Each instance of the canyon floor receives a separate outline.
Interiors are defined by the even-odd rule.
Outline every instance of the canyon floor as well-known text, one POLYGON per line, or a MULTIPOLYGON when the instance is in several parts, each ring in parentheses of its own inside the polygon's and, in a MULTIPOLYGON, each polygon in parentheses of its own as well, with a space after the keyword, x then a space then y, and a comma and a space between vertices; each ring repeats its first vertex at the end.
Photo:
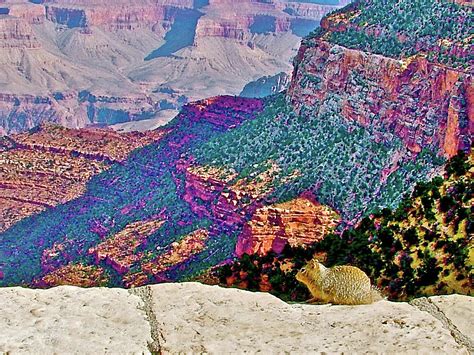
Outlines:
POLYGON ((0 288, 0 352, 9 354, 20 353, 242 353, 312 353, 316 352, 385 353, 455 353, 466 354, 474 352, 474 329, 470 321, 474 316, 474 297, 454 295, 415 299, 409 303, 381 301, 371 305, 351 306, 288 304, 269 294, 207 286, 196 283, 155 285, 127 290, 102 288, 83 289, 68 286, 42 290, 15 288, 0 288))

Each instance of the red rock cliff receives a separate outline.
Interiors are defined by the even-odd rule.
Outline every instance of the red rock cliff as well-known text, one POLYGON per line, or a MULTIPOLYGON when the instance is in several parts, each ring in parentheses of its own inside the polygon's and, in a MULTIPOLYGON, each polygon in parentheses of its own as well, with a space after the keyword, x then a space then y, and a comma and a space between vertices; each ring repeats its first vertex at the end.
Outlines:
POLYGON ((236 253, 240 258, 244 253, 264 255, 270 251, 281 252, 287 243, 293 246, 309 244, 322 240, 326 234, 336 227, 339 221, 338 215, 327 206, 322 206, 311 198, 307 197, 302 197, 283 203, 259 208, 254 214, 251 219, 244 227, 243 231, 239 237, 236 247, 236 253))
POLYGON ((315 107, 330 98, 339 102, 342 115, 348 120, 353 120, 366 127, 370 126, 381 139, 389 139, 393 135, 400 137, 410 150, 417 153, 425 146, 433 144, 439 147, 446 157, 454 156, 458 149, 466 149, 470 147, 472 134, 474 127, 474 114, 473 110, 474 90, 471 74, 430 62, 421 55, 399 60, 347 48, 316 38, 308 41, 302 45, 296 58, 296 64, 289 93, 289 99, 297 111, 301 111, 306 107, 315 107))

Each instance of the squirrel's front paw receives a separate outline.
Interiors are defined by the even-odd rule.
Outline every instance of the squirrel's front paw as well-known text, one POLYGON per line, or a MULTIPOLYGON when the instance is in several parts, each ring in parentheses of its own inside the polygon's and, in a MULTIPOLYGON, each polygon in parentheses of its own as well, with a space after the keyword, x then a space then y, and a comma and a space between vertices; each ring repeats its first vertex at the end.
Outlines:
POLYGON ((317 298, 314 297, 306 301, 306 303, 311 304, 317 305, 318 304, 325 304, 324 302, 320 302, 322 301, 317 298))

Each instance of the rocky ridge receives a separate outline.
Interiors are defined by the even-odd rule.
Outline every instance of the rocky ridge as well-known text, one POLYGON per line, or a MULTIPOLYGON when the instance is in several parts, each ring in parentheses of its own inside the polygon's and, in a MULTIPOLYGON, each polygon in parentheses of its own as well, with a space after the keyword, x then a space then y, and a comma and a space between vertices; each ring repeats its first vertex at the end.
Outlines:
POLYGON ((132 150, 160 139, 165 132, 155 132, 119 134, 111 130, 101 129, 91 129, 71 130, 58 126, 44 125, 39 127, 33 132, 18 134, 0 140, 0 231, 4 231, 13 224, 28 216, 39 212, 47 208, 68 202, 84 193, 87 181, 93 176, 107 169, 114 163, 123 161, 132 150))
POLYGON ((262 353, 291 352, 304 353, 309 352, 402 353, 439 353, 468 354, 474 350, 474 333, 470 320, 473 316, 473 297, 453 295, 417 299, 409 303, 396 303, 384 301, 362 306, 345 306, 288 304, 268 294, 254 293, 233 289, 225 289, 192 283, 165 284, 127 290, 120 289, 60 287, 47 290, 32 290, 17 288, 0 288, 0 351, 7 353, 25 352, 112 353, 181 353, 194 352, 219 353, 264 352, 262 353))

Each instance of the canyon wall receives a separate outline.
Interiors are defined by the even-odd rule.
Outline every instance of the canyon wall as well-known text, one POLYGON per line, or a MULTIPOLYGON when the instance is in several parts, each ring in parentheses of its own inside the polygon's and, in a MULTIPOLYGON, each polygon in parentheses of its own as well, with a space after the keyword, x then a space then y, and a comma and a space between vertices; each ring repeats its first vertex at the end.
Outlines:
POLYGON ((21 18, 11 17, 7 17, 0 20, 0 48, 16 48, 35 49, 41 47, 41 45, 28 22, 21 18))
POLYGON ((86 91, 76 92, 55 92, 46 96, 32 95, 0 94, 0 135, 5 135, 14 132, 20 132, 37 126, 44 122, 54 123, 70 128, 84 127, 88 125, 110 125, 139 120, 145 118, 151 117, 160 106, 160 102, 153 102, 151 98, 145 95, 133 94, 126 96, 100 95, 92 95, 86 91))
POLYGON ((112 31, 123 30, 135 30, 141 28, 149 28, 158 29, 158 26, 164 21, 173 21, 173 13, 175 9, 193 8, 193 0, 177 0, 175 1, 162 1, 158 2, 150 1, 140 1, 136 2, 126 1, 115 2, 113 7, 103 2, 85 1, 49 1, 45 7, 46 11, 46 18, 54 23, 72 28, 75 27, 85 27, 100 26, 112 31))
POLYGON ((416 155, 426 146, 439 147, 446 157, 454 156, 457 151, 470 149, 474 130, 474 86, 469 66, 465 69, 439 63, 428 58, 426 53, 421 46, 419 54, 398 58, 390 57, 356 49, 350 49, 331 42, 331 33, 348 31, 354 25, 347 23, 346 14, 341 15, 335 14, 324 19, 321 24, 326 33, 304 40, 295 61, 295 68, 289 91, 289 100, 297 112, 302 113, 311 108, 313 114, 317 114, 322 103, 329 100, 337 101, 342 116, 349 121, 354 121, 374 132, 382 140, 389 140, 394 136, 401 138, 405 145, 416 155))
POLYGON ((42 24, 46 18, 46 14, 45 7, 40 5, 30 4, 32 3, 24 4, 16 1, 12 3, 7 3, 5 8, 9 9, 8 15, 24 20, 30 24, 42 24))
MULTIPOLYGON (((318 18, 322 19, 327 13, 335 9, 334 5, 321 4, 308 2, 288 1, 275 1, 277 9, 280 9, 286 13, 296 16, 305 18, 310 19, 318 18), (331 10, 327 11, 329 7, 331 10)), ((342 0, 338 2, 337 7, 343 7, 351 3, 351 0, 342 0)))
POLYGON ((120 0, 112 6, 103 1, 58 0, 29 2, 29 1, 3 1, 0 10, 0 135, 23 131, 44 122, 53 122, 69 127, 83 127, 90 124, 121 124, 138 121, 150 121, 142 125, 128 125, 142 129, 153 128, 177 113, 180 107, 187 102, 219 94, 239 94, 245 85, 264 75, 270 76, 281 72, 290 73, 290 62, 301 37, 317 26, 322 15, 347 3, 341 0, 338 5, 324 5, 286 1, 221 1, 197 2, 190 0, 142 0, 138 1, 120 0), (82 92, 89 92, 91 96, 84 102, 81 98, 82 92), (102 101, 86 102, 102 96, 102 101))
POLYGON ((314 28, 318 26, 316 22, 322 19, 324 15, 340 7, 347 5, 350 1, 339 1, 337 5, 331 5, 303 2, 279 1, 256 1, 250 0, 238 2, 224 0, 212 1, 209 2, 209 9, 199 21, 196 30, 196 42, 205 37, 219 37, 230 38, 245 41, 250 40, 254 34, 270 33, 278 33, 295 31, 295 26, 305 21, 315 21, 307 24, 314 28))
POLYGON ((253 254, 264 255, 272 251, 279 254, 287 243, 292 246, 308 245, 322 240, 326 235, 334 230, 340 220, 337 214, 330 208, 326 206, 322 206, 309 196, 304 196, 293 200, 279 204, 262 207, 255 211, 250 221, 246 223, 241 234, 239 236, 236 247, 236 254, 239 258, 244 254, 252 255, 253 254))

